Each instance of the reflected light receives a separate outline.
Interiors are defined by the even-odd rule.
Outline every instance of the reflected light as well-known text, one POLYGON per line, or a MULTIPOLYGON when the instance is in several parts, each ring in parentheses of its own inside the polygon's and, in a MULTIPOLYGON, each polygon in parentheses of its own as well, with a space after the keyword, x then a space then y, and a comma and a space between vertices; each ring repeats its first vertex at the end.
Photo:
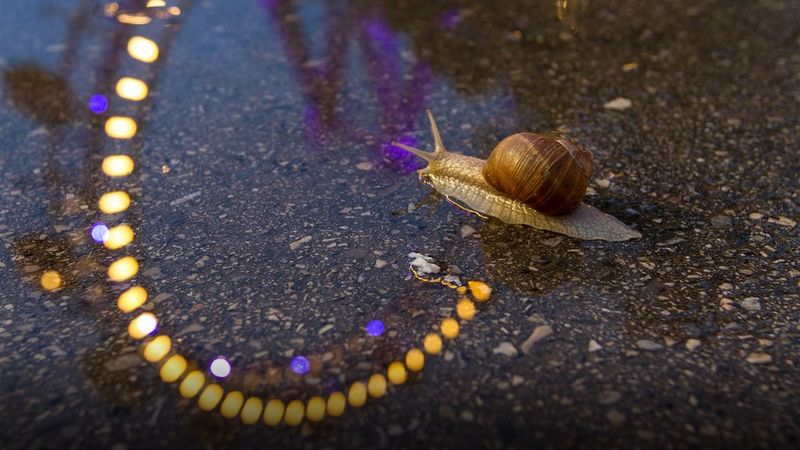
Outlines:
POLYGON ((118 95, 122 98, 134 101, 139 101, 145 99, 148 94, 148 87, 145 82, 139 79, 130 77, 123 77, 118 80, 115 88, 118 95))
POLYGON ((475 304, 467 298, 462 298, 457 304, 456 309, 458 316, 462 319, 467 320, 471 320, 475 315, 475 304))
POLYGON ((137 128, 136 122, 131 117, 113 116, 108 119, 105 124, 105 132, 110 138, 119 139, 130 139, 136 134, 137 128))
POLYGON ((136 275, 139 269, 139 265, 136 259, 130 256, 126 256, 111 263, 108 269, 108 278, 116 282, 121 282, 127 280, 136 275))
POLYGON ((108 238, 109 230, 107 226, 103 223, 97 223, 92 226, 90 230, 90 234, 93 240, 98 243, 102 243, 108 238))
POLYGON ((399 361, 395 361, 390 364, 387 371, 387 375, 390 382, 395 385, 403 384, 407 379, 407 372, 404 364, 399 361))
POLYGON ((166 6, 166 2, 163 0, 149 0, 146 5, 146 7, 150 8, 155 7, 162 7, 166 6))
POLYGON ((103 213, 112 214, 124 211, 130 206, 130 197, 125 191, 114 191, 102 195, 98 201, 98 207, 103 213))
POLYGON ((442 341, 440 337, 436 334, 431 333, 427 335, 424 339, 423 344, 426 352, 433 355, 440 353, 442 348, 442 341))
POLYGON ((131 321, 128 328, 128 332, 131 337, 135 339, 141 339, 147 336, 156 330, 157 324, 158 322, 156 316, 146 311, 131 321))
POLYGON ((348 391, 348 401, 350 405, 357 408, 362 406, 366 403, 367 391, 366 385, 362 382, 354 382, 350 387, 348 391))
POLYGON ((231 367, 228 361, 221 357, 219 357, 212 362, 210 366, 210 370, 213 375, 219 378, 224 378, 228 376, 231 372, 231 367))
POLYGON ((263 409, 263 404, 262 400, 256 397, 250 397, 245 403, 240 413, 241 419, 244 424, 253 424, 258 421, 259 418, 263 409))
POLYGON ((292 358, 290 363, 290 367, 292 371, 299 375, 304 375, 309 372, 310 368, 310 363, 308 359, 302 356, 297 356, 292 358))
POLYGON ((104 158, 102 164, 102 170, 106 176, 119 177, 130 175, 134 169, 134 161, 129 155, 111 155, 104 158))
POLYGON ((122 224, 108 229, 107 237, 104 241, 104 246, 108 249, 115 250, 124 247, 133 241, 134 237, 134 231, 126 224, 122 224))
POLYGON ((415 372, 419 372, 424 368, 424 364, 425 360, 424 355, 420 350, 416 348, 412 348, 406 353, 405 363, 409 370, 415 372))
POLYGON ((160 370, 160 376, 163 381, 167 383, 171 383, 177 380, 185 371, 187 367, 187 363, 185 358, 179 355, 173 355, 163 365, 160 370))
POLYGON ((189 373, 180 384, 179 389, 179 394, 185 398, 191 398, 198 394, 202 388, 205 382, 205 377, 203 373, 198 370, 194 370, 189 373))
POLYGON ((131 57, 146 63, 151 63, 158 59, 159 51, 157 44, 152 40, 139 36, 134 36, 128 41, 127 50, 131 57))
POLYGON ((48 270, 43 273, 40 279, 40 283, 43 289, 50 291, 54 291, 58 289, 63 285, 63 281, 60 275, 57 271, 52 270, 48 270))
POLYGON ((231 391, 225 398, 220 408, 220 412, 223 417, 228 418, 232 418, 236 416, 241 408, 244 400, 242 392, 236 391, 231 391))
POLYGON ((161 360, 168 354, 171 349, 171 341, 169 337, 165 335, 162 335, 155 338, 144 346, 143 356, 148 362, 155 363, 161 360))
POLYGON ((381 336, 385 332, 385 327, 381 320, 373 320, 367 323, 366 330, 368 335, 375 337, 381 336))
POLYGON ((295 426, 299 425, 302 421, 304 416, 305 410, 303 402, 299 400, 292 400, 286 407, 284 415, 284 419, 286 424, 290 426, 295 426))
POLYGON ((308 403, 306 409, 306 415, 307 419, 311 422, 317 422, 323 419, 325 414, 326 404, 325 400, 319 396, 314 396, 308 400, 308 403))
POLYGON ((210 411, 214 409, 219 403, 222 397, 223 393, 223 389, 217 384, 209 384, 204 390, 200 396, 198 400, 198 404, 201 410, 210 411))
POLYGON ((267 402, 263 415, 263 420, 266 425, 271 426, 275 426, 279 425, 281 420, 282 420, 285 409, 285 405, 281 400, 273 398, 267 402))
POLYGON ((458 336, 459 330, 459 323, 455 319, 451 318, 447 318, 442 321, 441 326, 441 331, 444 336, 449 339, 453 339, 458 336))
POLYGON ((145 25, 151 23, 151 18, 147 16, 123 13, 116 16, 116 20, 123 24, 138 25, 145 25))
POLYGON ((96 114, 102 114, 107 110, 108 106, 108 99, 102 94, 98 93, 91 96, 88 102, 88 106, 91 111, 96 114))
POLYGON ((379 398, 384 396, 386 392, 386 378, 381 374, 373 374, 368 380, 367 386, 367 390, 370 396, 374 398, 379 398))
POLYGON ((119 296, 117 304, 118 308, 123 312, 128 313, 133 311, 145 303, 148 297, 148 295, 145 289, 139 286, 134 286, 125 291, 119 296))
POLYGON ((328 398, 326 411, 329 416, 333 417, 337 417, 341 416, 344 412, 346 405, 346 399, 343 393, 339 392, 333 392, 328 398))
POLYGON ((171 15, 176 16, 180 15, 181 13, 181 11, 179 7, 175 6, 171 7, 170 6, 167 10, 171 15))

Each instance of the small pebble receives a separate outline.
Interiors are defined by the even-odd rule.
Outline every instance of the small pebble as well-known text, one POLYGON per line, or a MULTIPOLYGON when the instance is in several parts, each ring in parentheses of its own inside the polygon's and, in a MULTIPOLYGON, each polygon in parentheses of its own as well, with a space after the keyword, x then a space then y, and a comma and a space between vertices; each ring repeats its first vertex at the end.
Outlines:
POLYGON ((588 346, 588 351, 590 352, 594 352, 598 351, 602 349, 602 347, 596 340, 592 339, 590 339, 588 346))
POLYGON ((772 362, 772 357, 768 354, 760 352, 751 352, 746 358, 746 362, 753 364, 767 364, 772 362))
POLYGON ((761 311, 761 306, 758 297, 748 297, 741 301, 740 306, 746 310, 751 311, 761 311))
POLYGON ((606 416, 607 420, 614 426, 619 426, 625 423, 626 419, 626 416, 620 412, 614 409, 607 411, 606 416))
POLYGON ((309 235, 301 238, 297 240, 290 243, 290 248, 291 250, 295 250, 304 244, 312 240, 312 236, 309 235))
POLYGON ((701 345, 701 341, 692 338, 687 340, 685 345, 687 349, 687 350, 692 351, 699 347, 701 345))
POLYGON ((460 233, 462 238, 465 238, 475 233, 476 229, 468 225, 463 225, 461 228, 460 233))
POLYGON ((795 227, 797 223, 793 220, 784 216, 779 216, 778 219, 769 218, 768 221, 770 223, 774 223, 779 225, 788 227, 793 228, 795 227))
POLYGON ((629 108, 632 106, 632 102, 628 99, 623 97, 617 97, 603 105, 605 109, 617 110, 621 111, 629 108))
POLYGON ((518 355, 518 351, 512 343, 508 342, 501 342, 497 347, 493 349, 493 354, 502 354, 508 357, 515 357, 518 355))
POLYGON ((664 347, 660 344, 651 340, 644 339, 636 341, 636 346, 641 349, 650 351, 659 350, 664 347))
POLYGON ((759 220, 763 218, 764 216, 763 214, 756 212, 752 213, 750 213, 748 217, 752 220, 759 220))
POLYGON ((540 325, 535 328, 531 334, 521 345, 522 352, 529 355, 534 344, 545 338, 549 336, 553 333, 553 329, 548 325, 540 325))

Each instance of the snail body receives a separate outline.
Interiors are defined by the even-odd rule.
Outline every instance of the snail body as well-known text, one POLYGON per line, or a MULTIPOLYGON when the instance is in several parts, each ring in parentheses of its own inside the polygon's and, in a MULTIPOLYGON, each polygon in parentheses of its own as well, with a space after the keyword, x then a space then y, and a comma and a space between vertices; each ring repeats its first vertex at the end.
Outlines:
POLYGON ((444 147, 432 113, 428 111, 435 143, 435 152, 427 152, 399 143, 393 144, 427 160, 428 166, 418 171, 420 179, 458 206, 480 215, 492 216, 510 224, 522 224, 586 240, 623 241, 642 237, 640 233, 628 227, 616 218, 582 202, 591 173, 593 163, 590 151, 573 142, 530 133, 522 133, 510 136, 495 148, 488 160, 481 159, 447 151, 444 147))

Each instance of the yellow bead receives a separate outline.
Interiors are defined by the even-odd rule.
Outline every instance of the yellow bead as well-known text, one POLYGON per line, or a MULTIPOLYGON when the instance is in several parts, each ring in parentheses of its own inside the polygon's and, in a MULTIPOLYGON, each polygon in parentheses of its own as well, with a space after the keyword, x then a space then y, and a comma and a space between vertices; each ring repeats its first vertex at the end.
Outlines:
POLYGON ((112 192, 106 193, 101 196, 98 201, 98 207, 103 213, 110 214, 118 213, 126 210, 130 206, 131 200, 129 195, 123 191, 114 191, 112 192))
POLYGON ((441 326, 441 331, 444 336, 449 339, 452 339, 458 336, 459 330, 459 324, 455 319, 451 318, 447 318, 442 321, 441 326))
POLYGON ((457 293, 462 295, 466 293, 467 291, 467 290, 466 286, 460 286, 456 289, 457 293))
POLYGON ((475 304, 467 298, 462 298, 457 304, 456 308, 458 316, 462 319, 466 320, 470 320, 474 317, 475 313, 475 304))
POLYGON ((486 283, 479 281, 474 281, 468 281, 469 289, 476 301, 480 302, 484 302, 488 300, 491 294, 492 290, 486 283))
POLYGON ((290 426, 295 426, 299 425, 302 421, 304 416, 304 405, 302 401, 298 400, 293 400, 287 405, 284 416, 285 415, 284 419, 286 424, 290 426))
POLYGON ((138 285, 123 292, 118 299, 117 305, 120 310, 127 313, 131 312, 145 303, 148 296, 146 290, 138 285))
POLYGON ((403 384, 407 379, 407 372, 403 362, 395 361, 390 364, 387 371, 387 375, 390 382, 395 385, 403 384))
POLYGON ((373 374, 368 381, 368 391, 370 396, 374 398, 379 398, 384 396, 386 392, 386 378, 381 374, 373 374))
POLYGON ((107 119, 104 129, 106 133, 110 138, 119 139, 130 139, 137 133, 137 125, 134 119, 129 117, 113 116, 107 119))
POLYGON ((154 62, 159 57, 159 50, 157 44, 152 40, 139 36, 133 36, 128 40, 127 50, 131 57, 146 63, 154 62))
POLYGON ((306 416, 310 422, 317 422, 323 419, 325 414, 326 404, 325 400, 319 396, 315 396, 308 400, 308 404, 306 410, 306 416))
POLYGON ((160 376, 163 381, 169 383, 176 382, 185 371, 187 367, 186 359, 179 355, 172 355, 162 366, 160 370, 160 376))
POLYGON ((143 355, 146 360, 152 363, 158 362, 168 354, 171 348, 171 341, 169 337, 165 335, 162 335, 155 338, 145 345, 143 355))
POLYGON ((141 314, 132 320, 129 325, 128 330, 129 335, 134 339, 142 339, 155 331, 158 322, 156 316, 148 312, 146 312, 141 314))
POLYGON ((343 393, 339 392, 334 392, 329 396, 327 404, 327 414, 332 417, 337 417, 341 416, 344 412, 346 405, 346 399, 343 393))
POLYGON ((122 154, 117 155, 111 155, 104 158, 101 167, 105 175, 113 177, 120 177, 130 175, 134 169, 134 161, 130 156, 122 154))
POLYGON ((137 260, 130 256, 126 256, 111 263, 107 271, 108 277, 111 281, 120 282, 125 281, 136 275, 139 269, 139 265, 137 260))
POLYGON ((139 79, 130 77, 121 77, 116 84, 116 92, 120 97, 128 100, 137 101, 143 100, 148 95, 148 88, 145 82, 139 79))
POLYGON ((244 398, 242 393, 238 391, 230 391, 225 398, 222 403, 220 410, 221 415, 227 418, 234 418, 239 412, 241 408, 244 401, 244 398))
POLYGON ((266 406, 264 410, 263 419, 266 425, 271 426, 277 426, 281 421, 283 417, 285 408, 284 404, 281 400, 277 399, 272 399, 268 401, 266 406))
POLYGON ((223 390, 221 386, 217 384, 210 384, 204 389, 199 398, 198 403, 199 408, 205 411, 212 411, 219 403, 223 394, 223 390))
POLYGON ((103 243, 106 248, 113 250, 121 248, 133 241, 134 237, 134 233, 130 226, 123 224, 110 228, 108 231, 107 237, 103 243))
POLYGON ((263 404, 262 400, 256 397, 250 397, 245 403, 242 409, 240 414, 242 422, 248 425, 253 424, 258 421, 263 409, 263 404))
POLYGON ((57 271, 50 270, 44 272, 41 277, 40 281, 42 288, 48 291, 53 291, 59 289, 62 285, 62 279, 60 275, 57 271))
POLYGON ((179 394, 185 398, 191 398, 198 394, 205 382, 205 377, 202 372, 196 370, 192 371, 184 378, 179 387, 179 394))
POLYGON ((367 390, 365 384, 362 382, 354 382, 348 391, 348 401, 350 405, 357 408, 362 406, 365 404, 367 397, 367 390))
POLYGON ((426 352, 433 355, 440 353, 442 348, 442 341, 440 337, 436 334, 430 333, 424 339, 423 344, 426 352))
POLYGON ((416 372, 421 371, 424 367, 425 359, 424 354, 420 350, 416 348, 412 348, 406 353, 405 363, 409 370, 416 372))

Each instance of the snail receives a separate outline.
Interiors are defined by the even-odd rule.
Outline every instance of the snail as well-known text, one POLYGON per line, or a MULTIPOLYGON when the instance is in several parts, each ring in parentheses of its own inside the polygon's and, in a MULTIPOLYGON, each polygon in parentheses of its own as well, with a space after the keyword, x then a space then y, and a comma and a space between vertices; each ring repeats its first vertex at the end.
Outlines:
POLYGON ((492 216, 510 224, 522 224, 586 240, 622 241, 641 238, 641 234, 612 216, 582 202, 592 172, 593 160, 589 150, 571 140, 555 138, 535 133, 518 133, 505 138, 495 148, 487 160, 446 151, 432 113, 427 110, 435 145, 434 152, 428 152, 400 143, 392 143, 427 161, 428 166, 418 171, 420 180, 434 188, 453 204, 483 217, 492 216))

